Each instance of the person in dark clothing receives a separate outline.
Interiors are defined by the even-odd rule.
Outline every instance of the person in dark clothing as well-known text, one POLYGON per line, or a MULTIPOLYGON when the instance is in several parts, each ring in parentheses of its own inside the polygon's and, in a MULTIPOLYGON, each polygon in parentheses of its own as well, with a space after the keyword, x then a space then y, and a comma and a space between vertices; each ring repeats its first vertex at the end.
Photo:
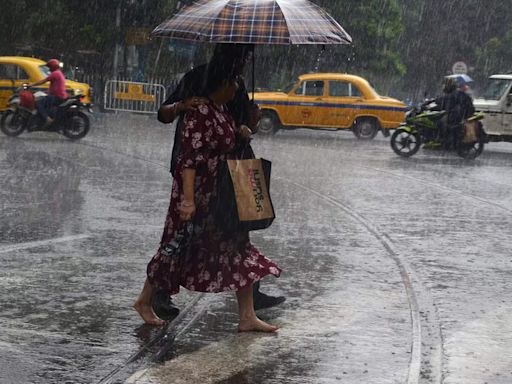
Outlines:
POLYGON ((475 109, 471 97, 457 87, 457 82, 451 78, 445 78, 443 85, 443 95, 434 100, 438 107, 435 109, 446 111, 446 115, 440 120, 439 124, 440 140, 445 148, 451 148, 456 141, 457 129, 462 121, 470 117, 475 113, 475 109))
MULTIPOLYGON (((219 65, 230 68, 238 77, 238 89, 233 100, 227 104, 228 112, 233 118, 237 126, 241 127, 240 133, 237 137, 235 151, 238 158, 254 158, 254 154, 250 144, 250 135, 256 132, 260 116, 259 108, 250 99, 242 75, 245 66, 250 59, 253 52, 253 45, 245 44, 217 44, 210 62, 196 67, 185 74, 174 91, 164 103, 158 111, 158 120, 163 123, 171 123, 178 117, 174 139, 171 161, 171 172, 174 176, 181 145, 183 119, 186 112, 194 109, 199 105, 205 102, 203 91, 207 82, 208 68, 213 65, 219 65)), ((159 290, 155 295, 153 308, 158 315, 163 318, 171 318, 177 315, 179 311, 172 302, 167 292, 159 290)), ((275 306, 285 301, 284 297, 276 297, 267 295, 259 291, 259 281, 253 285, 254 306, 256 310, 275 306)))

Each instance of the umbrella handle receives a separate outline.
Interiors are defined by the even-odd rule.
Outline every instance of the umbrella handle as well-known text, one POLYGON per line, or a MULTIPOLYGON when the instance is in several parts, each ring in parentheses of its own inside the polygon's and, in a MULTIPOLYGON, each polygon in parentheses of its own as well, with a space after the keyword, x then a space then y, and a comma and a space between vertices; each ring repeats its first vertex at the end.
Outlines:
POLYGON ((254 103, 255 85, 255 62, 254 45, 252 48, 253 52, 252 57, 252 102, 254 103))

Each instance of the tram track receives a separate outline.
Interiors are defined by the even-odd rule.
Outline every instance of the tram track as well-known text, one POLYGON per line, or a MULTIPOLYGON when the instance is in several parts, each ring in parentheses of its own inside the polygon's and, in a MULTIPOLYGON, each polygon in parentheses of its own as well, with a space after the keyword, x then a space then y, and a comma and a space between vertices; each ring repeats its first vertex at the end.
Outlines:
POLYGON ((440 384, 442 375, 442 355, 441 351, 442 341, 442 335, 435 307, 431 298, 423 288, 420 289, 421 282, 405 259, 395 248, 388 235, 382 231, 370 221, 342 202, 312 188, 285 178, 276 178, 312 194, 343 211, 354 220, 360 224, 379 241, 398 268, 408 301, 411 321, 411 355, 406 384, 418 384, 425 381, 421 379, 429 378, 428 383, 435 384, 440 384), (431 313, 429 321, 421 322, 422 313, 431 313), (425 332, 437 340, 425 340, 422 336, 425 332), (421 347, 429 345, 430 350, 421 347))

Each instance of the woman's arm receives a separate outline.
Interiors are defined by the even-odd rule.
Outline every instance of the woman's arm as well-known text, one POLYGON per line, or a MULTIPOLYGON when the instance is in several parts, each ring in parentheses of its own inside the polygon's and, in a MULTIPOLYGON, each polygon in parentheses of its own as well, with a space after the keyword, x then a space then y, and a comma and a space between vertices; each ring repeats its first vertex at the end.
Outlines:
POLYGON ((158 120, 163 123, 171 123, 184 111, 183 102, 179 101, 174 103, 161 106, 158 112, 158 120))
POLYGON ((180 114, 184 112, 188 112, 194 109, 199 105, 207 102, 207 99, 200 97, 191 97, 181 101, 179 101, 172 104, 162 105, 158 112, 158 120, 163 123, 172 123, 180 114))
POLYGON ((191 220, 196 210, 194 198, 196 170, 192 168, 188 168, 183 170, 183 182, 184 198, 179 207, 180 214, 180 218, 185 221, 191 220))

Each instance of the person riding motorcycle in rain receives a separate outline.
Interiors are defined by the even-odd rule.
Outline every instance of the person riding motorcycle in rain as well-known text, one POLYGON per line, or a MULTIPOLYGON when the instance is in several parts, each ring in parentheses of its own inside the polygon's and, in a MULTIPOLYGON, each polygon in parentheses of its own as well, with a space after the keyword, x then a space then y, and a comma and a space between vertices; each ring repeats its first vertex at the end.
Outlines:
POLYGON ((443 95, 434 100, 437 106, 432 110, 441 110, 446 111, 446 115, 438 122, 439 134, 439 139, 443 147, 446 149, 452 148, 455 142, 458 133, 457 129, 464 120, 472 116, 475 112, 472 100, 470 96, 458 88, 458 85, 455 79, 451 78, 445 78, 443 82, 443 95))
POLYGON ((47 126, 53 123, 54 119, 48 115, 54 107, 59 105, 65 101, 68 97, 66 91, 65 77, 61 70, 61 63, 56 59, 51 59, 46 64, 51 73, 44 79, 26 86, 29 88, 37 86, 50 82, 48 93, 48 96, 40 99, 36 102, 36 108, 39 114, 45 121, 47 126))

